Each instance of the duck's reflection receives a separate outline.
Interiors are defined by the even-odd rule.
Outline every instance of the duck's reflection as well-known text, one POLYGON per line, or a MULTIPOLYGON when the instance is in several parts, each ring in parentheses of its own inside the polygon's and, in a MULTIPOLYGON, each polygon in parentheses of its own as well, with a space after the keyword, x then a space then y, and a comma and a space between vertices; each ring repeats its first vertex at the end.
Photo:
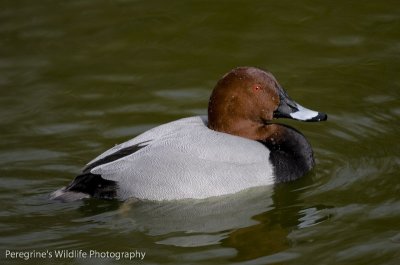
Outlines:
POLYGON ((232 261, 244 261, 266 256, 277 253, 289 248, 293 243, 288 236, 293 230, 313 225, 325 220, 331 215, 322 215, 320 211, 327 208, 333 208, 326 205, 306 206, 302 199, 302 194, 311 184, 311 178, 305 178, 294 182, 275 186, 272 196, 273 205, 270 210, 260 213, 252 218, 258 221, 258 224, 232 231, 229 236, 221 241, 223 246, 236 248, 237 254, 232 261))
POLYGON ((257 220, 258 224, 235 230, 229 234, 229 236, 222 240, 222 245, 228 247, 232 247, 237 250, 237 254, 233 260, 238 261, 248 260, 277 253, 289 248, 291 244, 288 238, 289 233, 299 225, 299 213, 302 209, 302 205, 299 201, 299 197, 301 190, 299 189, 300 183, 294 183, 279 185, 275 186, 272 196, 273 205, 270 209, 252 217, 252 219, 257 220))
MULTIPOLYGON (((150 236, 159 244, 170 245, 182 247, 193 247, 219 245, 236 250, 232 261, 239 261, 248 260, 280 252, 290 247, 291 243, 288 237, 290 232, 303 226, 311 225, 321 220, 320 216, 313 214, 313 210, 317 211, 326 206, 306 207, 302 201, 301 194, 310 184, 310 177, 290 183, 268 187, 260 187, 251 189, 231 195, 200 200, 185 200, 162 202, 128 201, 118 205, 118 209, 111 212, 93 215, 93 201, 85 204, 81 209, 89 214, 91 220, 117 222, 119 229, 126 231, 140 231, 150 236), (83 209, 91 209, 90 212, 83 209)), ((114 209, 117 204, 109 204, 114 209)))
MULTIPOLYGON (((222 235, 225 237, 233 230, 248 227, 260 223, 251 217, 272 209, 272 187, 260 187, 251 189, 232 195, 216 197, 200 200, 184 200, 165 202, 136 202, 132 203, 128 202, 119 209, 121 216, 129 217, 133 219, 137 228, 153 236, 158 236, 172 234, 179 235, 192 236, 196 235, 196 241, 201 234, 203 236, 206 234, 211 236, 222 235)), ((197 244, 195 242, 190 242, 191 247, 197 244)), ((213 243, 218 243, 221 237, 218 237, 218 241, 213 243)), ((177 245, 180 242, 174 241, 177 245)))

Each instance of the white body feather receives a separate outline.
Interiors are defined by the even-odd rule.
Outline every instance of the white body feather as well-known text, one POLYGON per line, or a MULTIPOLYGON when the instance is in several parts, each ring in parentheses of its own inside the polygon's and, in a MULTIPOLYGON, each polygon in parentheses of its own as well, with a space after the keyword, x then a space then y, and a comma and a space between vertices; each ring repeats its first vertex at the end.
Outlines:
POLYGON ((208 118, 198 116, 178 120, 154 128, 126 142, 112 148, 93 160, 89 164, 127 147, 138 144, 146 146, 132 154, 111 162, 94 167, 90 172, 94 174, 99 174, 105 179, 117 181, 118 185, 117 197, 121 199, 132 197, 141 199, 160 200, 168 200, 190 198, 198 199, 234 193, 251 187, 269 185, 274 182, 272 165, 269 160, 269 150, 259 142, 236 136, 211 130, 206 126, 208 118))

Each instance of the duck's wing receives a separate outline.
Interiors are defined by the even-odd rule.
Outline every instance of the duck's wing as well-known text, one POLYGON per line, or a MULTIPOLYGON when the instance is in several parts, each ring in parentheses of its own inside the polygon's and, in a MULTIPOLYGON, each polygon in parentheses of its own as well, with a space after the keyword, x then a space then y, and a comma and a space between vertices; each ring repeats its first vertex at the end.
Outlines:
POLYGON ((191 117, 172 122, 153 128, 130 140, 116 146, 106 151, 91 161, 85 166, 80 174, 68 185, 50 194, 50 198, 63 201, 72 201, 90 197, 107 198, 113 198, 117 196, 118 182, 119 178, 124 176, 119 175, 119 165, 125 165, 131 163, 132 156, 136 154, 149 145, 150 145, 166 135, 170 134, 181 129, 181 127, 191 123, 205 123, 205 117, 191 117), (117 167, 109 166, 109 164, 117 164, 117 167))
POLYGON ((203 198, 236 192, 246 188, 263 185, 268 185, 273 182, 272 169, 269 160, 269 150, 260 143, 255 141, 211 130, 200 121, 191 123, 187 119, 181 127, 178 121, 173 123, 173 129, 162 129, 162 136, 156 139, 142 137, 141 140, 146 142, 141 142, 136 146, 130 146, 127 150, 123 149, 111 155, 119 158, 104 164, 99 164, 91 169, 91 173, 99 175, 104 179, 118 183, 118 198, 124 199, 130 197, 159 200, 170 199, 195 198, 203 198), (130 150, 136 151, 129 154, 130 150))
POLYGON ((96 167, 105 164, 115 161, 121 158, 132 154, 147 146, 152 140, 146 140, 148 141, 141 142, 137 144, 129 145, 125 147, 120 146, 111 152, 106 153, 108 154, 103 155, 99 158, 97 158, 85 166, 82 171, 85 175, 85 173, 90 173, 91 170, 96 167))
POLYGON ((89 162, 83 169, 82 172, 87 172, 96 167, 100 165, 114 161, 126 156, 134 153, 138 151, 144 147, 166 136, 175 132, 179 132, 182 128, 190 124, 203 124, 207 123, 207 118, 203 116, 195 116, 181 119, 158 126, 147 131, 139 135, 134 138, 123 143, 117 145, 109 149, 89 162))

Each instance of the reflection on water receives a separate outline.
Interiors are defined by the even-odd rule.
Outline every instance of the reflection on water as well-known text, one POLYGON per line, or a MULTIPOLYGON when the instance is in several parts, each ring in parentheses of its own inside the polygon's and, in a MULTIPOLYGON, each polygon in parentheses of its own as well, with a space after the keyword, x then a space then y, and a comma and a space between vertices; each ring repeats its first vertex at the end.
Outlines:
POLYGON ((188 248, 202 247, 220 245, 224 250, 222 255, 232 261, 244 261, 266 256, 284 251, 290 247, 292 243, 287 237, 293 229, 309 227, 329 219, 331 212, 323 212, 330 208, 322 205, 302 208, 300 196, 303 191, 298 188, 300 183, 288 186, 266 187, 254 188, 237 194, 200 200, 190 200, 166 202, 154 202, 130 200, 121 203, 114 201, 100 203, 96 200, 88 200, 77 209, 82 217, 75 218, 72 222, 82 224, 81 229, 85 230, 100 229, 132 233, 139 231, 156 239, 155 244, 188 248))
MULTIPOLYGON (((144 264, 397 264, 400 259, 400 213, 399 190, 400 152, 398 146, 400 107, 399 22, 398 1, 360 2, 283 1, 250 3, 242 1, 208 3, 199 1, 165 3, 161 1, 22 1, 0 2, 0 129, 0 175, 2 182, 0 189, 0 251, 3 259, 3 250, 77 249, 107 251, 141 250, 147 252, 144 264), (329 113, 328 123, 314 124, 283 121, 303 132, 313 145, 317 167, 302 180, 273 187, 259 188, 228 196, 197 201, 155 202, 126 202, 89 200, 66 204, 47 201, 47 194, 71 180, 84 164, 103 151, 154 126, 183 117, 206 114, 209 93, 220 76, 232 68, 240 65, 251 65, 271 70, 291 95, 302 104, 329 113)), ((117 263, 111 260, 72 260, 76 263, 117 263)), ((55 260, 39 260, 44 264, 54 264, 55 260)), ((37 264, 38 259, 23 262, 37 264)), ((126 259, 118 263, 132 263, 126 259)))

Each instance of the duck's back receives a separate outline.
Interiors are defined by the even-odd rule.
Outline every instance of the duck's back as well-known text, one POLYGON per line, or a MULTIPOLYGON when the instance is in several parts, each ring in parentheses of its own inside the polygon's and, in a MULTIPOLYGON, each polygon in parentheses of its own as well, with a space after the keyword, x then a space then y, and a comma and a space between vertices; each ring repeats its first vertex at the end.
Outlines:
POLYGON ((269 185, 273 183, 273 171, 269 159, 269 150, 259 142, 240 137, 214 131, 207 127, 207 118, 198 116, 179 120, 159 126, 107 151, 89 163, 87 167, 91 173, 99 175, 105 179, 117 182, 117 198, 124 199, 131 197, 154 200, 192 198, 203 198, 232 193, 254 186, 269 185), (131 148, 132 152, 118 157, 118 153, 123 153, 131 148), (107 163, 108 158, 117 157, 119 158, 107 163))

